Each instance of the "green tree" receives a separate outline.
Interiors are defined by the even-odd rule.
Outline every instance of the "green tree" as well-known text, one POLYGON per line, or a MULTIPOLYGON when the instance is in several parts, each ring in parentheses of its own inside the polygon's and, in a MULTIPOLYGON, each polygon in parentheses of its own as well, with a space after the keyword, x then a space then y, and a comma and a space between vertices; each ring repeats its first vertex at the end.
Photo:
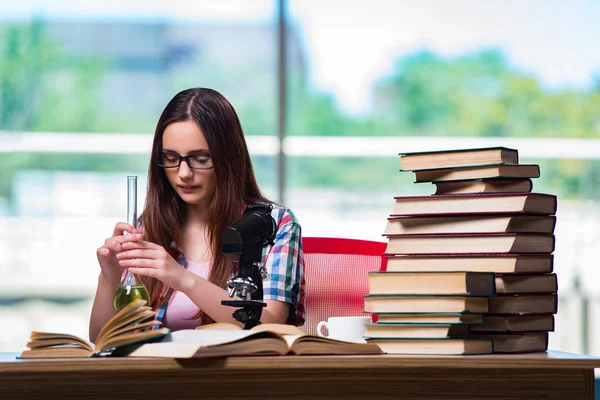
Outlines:
POLYGON ((41 89, 45 70, 58 66, 61 60, 54 45, 45 37, 42 23, 37 20, 29 24, 7 26, 0 35, 5 40, 0 40, 0 129, 9 130, 32 130, 35 124, 36 115, 42 93, 41 89))
POLYGON ((509 66, 501 51, 490 50, 448 59, 442 58, 430 52, 422 52, 399 60, 393 73, 389 76, 381 79, 374 88, 374 96, 376 104, 374 117, 386 122, 390 128, 408 135, 441 135, 520 137, 597 137, 600 114, 597 90, 585 91, 563 90, 554 92, 544 88, 537 79, 509 66))
MULTIPOLYGON (((598 137, 600 130, 600 83, 585 91, 565 90, 551 91, 543 87, 536 78, 509 66, 501 52, 492 50, 446 59, 429 52, 422 52, 399 60, 393 73, 389 76, 381 79, 374 88, 374 96, 376 103, 374 118, 384 121, 390 130, 404 135, 513 137, 576 138, 589 138, 598 137)), ((540 187, 571 196, 580 196, 583 179, 588 187, 587 193, 599 194, 600 188, 588 177, 600 175, 599 163, 582 160, 561 160, 557 163, 546 160, 528 160, 528 162, 538 162, 543 166, 540 187)))
MULTIPOLYGON (((95 58, 70 59, 60 52, 58 46, 48 37, 43 21, 36 20, 32 22, 7 25, 0 31, 0 130, 6 131, 47 132, 79 132, 122 131, 126 119, 117 115, 107 118, 100 106, 100 95, 107 63, 95 58)), ((0 154, 0 198, 9 196, 14 171, 25 169, 110 170, 122 170, 133 165, 140 167, 139 157, 128 158, 117 156, 107 157, 71 154, 43 154, 19 153, 15 154, 0 154)))

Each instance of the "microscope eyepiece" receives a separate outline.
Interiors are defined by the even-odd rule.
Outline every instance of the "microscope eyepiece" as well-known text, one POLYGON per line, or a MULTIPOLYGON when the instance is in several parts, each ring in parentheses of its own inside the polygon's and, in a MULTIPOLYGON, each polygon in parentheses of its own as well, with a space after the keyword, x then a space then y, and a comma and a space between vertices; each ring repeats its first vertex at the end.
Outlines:
POLYGON ((228 227, 222 232, 221 239, 222 252, 226 255, 242 256, 253 262, 261 262, 262 248, 269 244, 273 244, 273 240, 276 233, 276 223, 271 214, 272 204, 255 204, 247 207, 243 216, 240 220, 228 227))

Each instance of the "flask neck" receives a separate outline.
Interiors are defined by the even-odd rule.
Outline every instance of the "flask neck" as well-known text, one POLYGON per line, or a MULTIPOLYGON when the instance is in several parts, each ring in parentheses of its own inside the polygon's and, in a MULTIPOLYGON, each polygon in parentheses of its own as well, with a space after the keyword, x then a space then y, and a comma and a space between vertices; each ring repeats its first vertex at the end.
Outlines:
POLYGON ((120 286, 127 286, 142 285, 141 281, 138 276, 134 274, 128 270, 127 271, 121 282, 120 286))

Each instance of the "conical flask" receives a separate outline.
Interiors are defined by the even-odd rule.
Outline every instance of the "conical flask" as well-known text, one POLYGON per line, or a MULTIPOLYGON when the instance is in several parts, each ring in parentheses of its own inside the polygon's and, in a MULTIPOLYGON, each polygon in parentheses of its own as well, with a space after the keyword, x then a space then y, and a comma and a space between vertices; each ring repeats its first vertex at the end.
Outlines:
MULTIPOLYGON (((120 310, 136 299, 144 299, 150 304, 149 294, 147 289, 138 277, 127 269, 126 273, 116 290, 113 299, 113 305, 116 311, 120 310)), ((137 176, 128 176, 127 197, 127 223, 137 229, 137 176)))

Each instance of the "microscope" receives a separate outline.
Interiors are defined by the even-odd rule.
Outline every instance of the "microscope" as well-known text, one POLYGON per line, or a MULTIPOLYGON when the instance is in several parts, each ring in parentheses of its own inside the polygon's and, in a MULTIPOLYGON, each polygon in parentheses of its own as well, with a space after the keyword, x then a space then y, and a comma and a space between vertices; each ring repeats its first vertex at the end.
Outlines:
POLYGON ((244 324, 244 329, 250 329, 259 324, 263 308, 267 306, 263 301, 263 287, 262 280, 266 278, 267 272, 265 267, 260 265, 262 258, 263 248, 268 245, 273 245, 276 232, 276 223, 271 214, 272 204, 259 204, 248 205, 240 220, 225 229, 221 235, 221 248, 226 258, 238 264, 237 275, 227 282, 230 297, 238 296, 241 300, 225 300, 220 303, 227 306, 240 307, 232 313, 235 319, 244 324))

